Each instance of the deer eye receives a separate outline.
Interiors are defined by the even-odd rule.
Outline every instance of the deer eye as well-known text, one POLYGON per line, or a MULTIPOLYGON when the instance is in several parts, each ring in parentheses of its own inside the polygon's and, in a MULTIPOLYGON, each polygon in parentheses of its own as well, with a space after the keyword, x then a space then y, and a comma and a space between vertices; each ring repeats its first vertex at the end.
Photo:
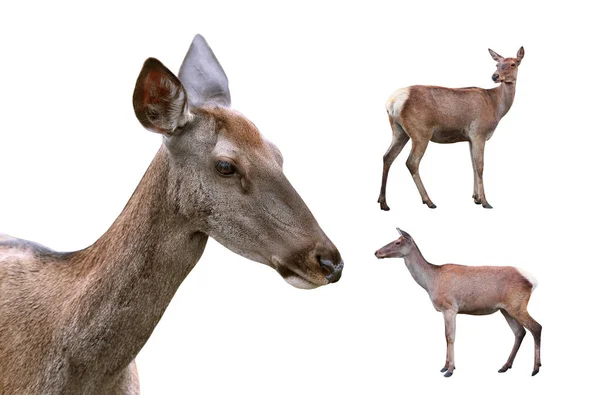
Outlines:
POLYGON ((215 167, 218 172, 222 175, 227 176, 234 174, 236 169, 234 165, 230 162, 223 160, 217 160, 215 163, 215 167))
POLYGON ((516 65, 517 64, 513 63, 512 62, 511 67, 515 67, 516 65))

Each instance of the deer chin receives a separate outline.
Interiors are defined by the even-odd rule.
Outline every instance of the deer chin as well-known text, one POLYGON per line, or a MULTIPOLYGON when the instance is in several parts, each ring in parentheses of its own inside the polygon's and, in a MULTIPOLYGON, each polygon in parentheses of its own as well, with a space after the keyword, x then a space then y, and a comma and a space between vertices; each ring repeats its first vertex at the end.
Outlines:
POLYGON ((275 269, 287 283, 297 288, 302 289, 313 289, 329 283, 324 277, 321 281, 314 279, 309 279, 307 273, 300 273, 298 269, 292 269, 288 267, 283 265, 277 258, 273 257, 272 262, 275 269))
POLYGON ((314 289, 322 285, 316 284, 294 274, 289 276, 283 277, 284 280, 289 284, 296 288, 309 290, 310 289, 314 289))

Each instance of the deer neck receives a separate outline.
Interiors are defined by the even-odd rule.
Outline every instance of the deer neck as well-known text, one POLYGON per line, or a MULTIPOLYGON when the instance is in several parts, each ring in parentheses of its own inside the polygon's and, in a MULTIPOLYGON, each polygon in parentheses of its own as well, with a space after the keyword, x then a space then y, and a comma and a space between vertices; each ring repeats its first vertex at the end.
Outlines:
POLYGON ((497 87, 493 89, 496 100, 497 109, 498 113, 498 119, 504 117, 511 107, 513 103, 515 95, 516 87, 516 81, 509 83, 503 82, 497 87))
POLYGON ((425 259, 416 245, 414 245, 409 254, 404 257, 405 263, 414 280, 429 293, 435 280, 436 272, 436 266, 429 263, 425 259))
POLYGON ((71 256, 81 273, 77 281, 81 285, 73 304, 75 308, 70 322, 74 335, 72 360, 89 370, 93 367, 106 375, 117 374, 129 364, 145 344, 181 283, 202 255, 207 239, 205 234, 194 231, 168 200, 168 180, 169 166, 168 153, 163 145, 158 153, 123 211, 110 228, 95 244, 71 256))

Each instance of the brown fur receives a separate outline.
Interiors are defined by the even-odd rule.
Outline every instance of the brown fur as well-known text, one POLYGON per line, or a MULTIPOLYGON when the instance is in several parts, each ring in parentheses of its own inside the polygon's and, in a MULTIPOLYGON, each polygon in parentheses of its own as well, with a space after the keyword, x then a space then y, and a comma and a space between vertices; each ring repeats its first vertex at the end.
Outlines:
POLYGON ((226 133, 229 138, 237 144, 255 149, 262 147, 266 148, 263 139, 255 125, 242 115, 236 111, 226 108, 215 106, 213 107, 206 107, 199 110, 205 114, 212 116, 218 123, 216 130, 222 133, 226 133))
POLYGON ((383 158, 382 182, 378 201, 382 210, 389 210, 386 200, 386 185, 390 167, 410 138, 412 146, 406 164, 414 180, 423 202, 431 208, 436 207, 427 194, 419 173, 419 165, 430 140, 439 143, 452 143, 468 141, 470 145, 474 177, 473 198, 476 204, 481 204, 486 208, 492 208, 485 196, 482 177, 485 142, 491 138, 500 120, 509 110, 514 99, 517 71, 520 62, 524 55, 524 51, 521 47, 517 57, 504 59, 491 50, 492 57, 498 61, 497 70, 493 78, 502 85, 493 89, 484 89, 472 87, 455 89, 433 86, 413 86, 396 91, 387 102, 388 117, 392 128, 392 142, 383 158))
POLYGON ((535 284, 517 269, 513 267, 483 266, 465 266, 453 264, 433 265, 426 261, 410 235, 398 229, 401 235, 398 239, 377 250, 375 254, 379 259, 395 257, 404 258, 406 265, 416 282, 427 291, 435 309, 443 313, 445 320, 447 347, 447 359, 442 370, 447 378, 452 375, 455 368, 454 357, 455 324, 457 314, 486 315, 501 311, 515 335, 515 343, 508 360, 498 372, 506 372, 512 365, 525 333, 525 327, 533 334, 535 343, 535 354, 533 375, 537 374, 541 365, 540 358, 541 326, 527 313, 527 306, 535 284))
MULTIPOLYGON (((164 136, 162 145, 127 205, 106 233, 88 248, 70 253, 58 253, 36 243, 0 234, 0 394, 33 394, 56 395, 106 394, 133 395, 140 391, 134 359, 148 339, 181 283, 200 258, 209 236, 236 253, 275 268, 288 283, 300 288, 312 288, 338 281, 343 267, 341 256, 282 172, 282 155, 273 144, 263 139, 254 125, 239 113, 209 101, 198 108, 190 108, 183 84, 156 59, 149 59, 142 68, 134 92, 133 102, 136 115, 143 126, 164 136), (225 175, 217 171, 216 163, 224 160, 234 162, 233 173, 225 175)), ((222 104, 229 102, 219 95, 222 104)), ((197 35, 195 43, 203 41, 197 35)), ((199 55, 213 53, 206 50, 199 55)))

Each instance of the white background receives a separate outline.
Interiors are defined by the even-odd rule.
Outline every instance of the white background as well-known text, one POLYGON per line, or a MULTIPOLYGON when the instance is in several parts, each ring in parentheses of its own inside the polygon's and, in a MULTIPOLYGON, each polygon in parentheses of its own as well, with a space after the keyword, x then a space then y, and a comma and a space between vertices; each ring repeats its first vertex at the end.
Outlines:
POLYGON ((154 55, 176 73, 195 32, 205 35, 229 77, 233 104, 284 152, 286 174, 342 253, 346 266, 340 283, 311 291, 293 289, 268 267, 245 260, 210 240, 203 257, 181 287, 156 330, 137 359, 143 394, 388 394, 443 391, 449 394, 560 392, 588 393, 599 386, 595 374, 600 349, 597 324, 598 238, 598 82, 597 13, 586 2, 570 1, 559 7, 548 2, 420 2, 412 1, 298 4, 214 1, 120 3, 109 5, 3 2, 0 8, 0 231, 66 251, 87 247, 109 227, 127 201, 161 143, 160 136, 144 131, 134 116, 130 97, 144 59, 154 55), (383 103, 395 89, 413 84, 494 87, 490 77, 496 68, 487 47, 509 58, 525 47, 514 104, 486 147, 484 180, 492 211, 472 204, 472 173, 467 144, 430 145, 421 165, 422 179, 438 209, 424 207, 405 164, 408 145, 390 171, 388 197, 391 212, 380 212, 378 202, 382 157, 392 138, 383 103), (500 314, 482 317, 458 316, 455 376, 447 380, 438 372, 445 360, 443 317, 433 309, 425 292, 415 284, 401 260, 376 261, 373 251, 397 237, 396 225, 411 233, 429 262, 520 266, 535 274, 540 283, 529 304, 530 314, 543 325, 541 373, 532 379, 533 339, 528 333, 511 372, 498 374, 513 344, 513 334, 500 314))

